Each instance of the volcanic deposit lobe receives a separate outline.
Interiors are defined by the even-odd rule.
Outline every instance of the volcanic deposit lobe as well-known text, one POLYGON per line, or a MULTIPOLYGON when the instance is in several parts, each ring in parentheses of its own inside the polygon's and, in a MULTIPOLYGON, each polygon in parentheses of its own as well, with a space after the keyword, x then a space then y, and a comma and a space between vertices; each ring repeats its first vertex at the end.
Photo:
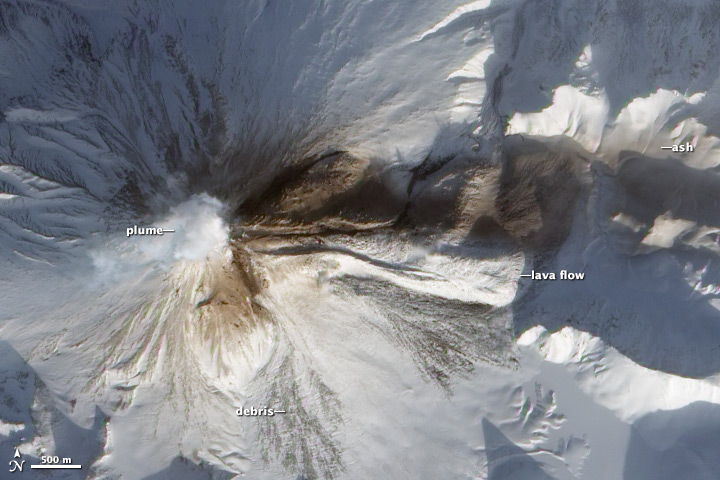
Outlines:
POLYGON ((720 130, 716 90, 720 9, 706 2, 515 1, 237 2, 116 2, 0 0, 0 395, 0 457, 10 469, 52 463, 48 479, 365 479, 369 478, 718 479, 720 468, 709 446, 720 440, 718 402, 720 284, 717 203, 720 130))

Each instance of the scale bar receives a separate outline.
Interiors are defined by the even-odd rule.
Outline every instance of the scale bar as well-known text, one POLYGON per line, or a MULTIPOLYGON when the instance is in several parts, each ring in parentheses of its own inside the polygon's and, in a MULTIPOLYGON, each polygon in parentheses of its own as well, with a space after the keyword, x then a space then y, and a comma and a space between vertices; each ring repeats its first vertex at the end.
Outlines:
POLYGON ((31 469, 80 469, 83 467, 80 465, 75 465, 55 464, 51 464, 47 465, 30 465, 31 469))

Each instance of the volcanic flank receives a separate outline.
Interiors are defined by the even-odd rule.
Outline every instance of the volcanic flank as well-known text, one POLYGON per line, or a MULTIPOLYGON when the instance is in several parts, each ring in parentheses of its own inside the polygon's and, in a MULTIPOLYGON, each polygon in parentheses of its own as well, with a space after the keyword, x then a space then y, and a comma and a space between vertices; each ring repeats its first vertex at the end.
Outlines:
MULTIPOLYGON (((121 331, 127 340, 144 324, 143 336, 152 344, 160 328, 185 354, 182 360, 170 353, 173 363, 188 363, 186 374, 174 380, 175 388, 198 390, 186 385, 188 372, 200 369, 195 380, 243 404, 250 402, 295 412, 292 416, 259 419, 257 434, 266 459, 280 458, 287 469, 331 477, 345 468, 332 432, 345 415, 337 394, 307 355, 307 336, 324 324, 303 327, 294 311, 313 299, 323 298, 323 303, 376 313, 372 319, 360 315, 356 328, 372 330, 410 356, 422 377, 450 395, 455 377, 470 375, 477 361, 512 368, 512 325, 503 309, 515 293, 513 287, 525 257, 540 253, 546 255, 563 242, 572 223, 568 205, 579 199, 584 161, 569 143, 553 144, 528 139, 508 138, 502 164, 463 156, 430 161, 407 171, 344 152, 325 155, 279 173, 261 193, 224 214, 231 230, 229 243, 197 265, 192 263, 172 269, 167 302, 139 309, 121 331), (237 365, 254 366, 239 380, 237 365), (187 316, 185 326, 166 323, 187 316), (313 380, 306 384, 298 380, 307 375, 313 380), (508 259, 516 265, 508 270, 508 259)), ((159 369, 159 359, 140 360, 149 344, 143 341, 134 369, 159 369)), ((150 350, 167 351, 160 343, 150 350)), ((133 351, 129 344, 118 351, 133 351)))

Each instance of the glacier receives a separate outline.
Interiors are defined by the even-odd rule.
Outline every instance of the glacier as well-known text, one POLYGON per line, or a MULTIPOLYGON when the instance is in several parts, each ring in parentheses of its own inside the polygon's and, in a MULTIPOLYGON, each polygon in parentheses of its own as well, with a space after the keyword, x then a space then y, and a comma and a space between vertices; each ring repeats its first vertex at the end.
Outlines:
POLYGON ((517 480, 718 478, 720 467, 713 447, 720 438, 720 273, 718 57, 720 6, 705 0, 610 0, 272 1, 0 0, 0 433, 3 479, 16 447, 29 466, 47 454, 71 458, 83 469, 48 471, 47 479, 305 479, 404 478, 517 480), (564 270, 586 273, 583 281, 533 282, 526 274, 564 270), (133 224, 172 229, 162 236, 126 236, 133 224), (243 406, 286 411, 272 417, 237 417, 243 406), (696 147, 693 153, 673 153, 660 147, 687 142, 696 147))

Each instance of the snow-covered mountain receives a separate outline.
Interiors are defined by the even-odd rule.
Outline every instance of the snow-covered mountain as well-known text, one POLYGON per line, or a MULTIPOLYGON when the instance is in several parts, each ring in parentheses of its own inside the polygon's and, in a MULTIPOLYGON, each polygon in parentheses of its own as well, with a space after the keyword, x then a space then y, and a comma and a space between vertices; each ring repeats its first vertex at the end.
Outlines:
POLYGON ((710 1, 602 0, 354 1, 172 1, 0 0, 0 455, 11 467, 16 448, 29 466, 48 454, 71 459, 82 469, 45 471, 47 478, 136 479, 254 478, 269 479, 717 479, 720 471, 714 445, 720 438, 720 267, 720 193, 719 6, 710 1), (173 230, 162 235, 134 235, 135 227, 173 230), (560 271, 583 276, 568 281, 560 271))

